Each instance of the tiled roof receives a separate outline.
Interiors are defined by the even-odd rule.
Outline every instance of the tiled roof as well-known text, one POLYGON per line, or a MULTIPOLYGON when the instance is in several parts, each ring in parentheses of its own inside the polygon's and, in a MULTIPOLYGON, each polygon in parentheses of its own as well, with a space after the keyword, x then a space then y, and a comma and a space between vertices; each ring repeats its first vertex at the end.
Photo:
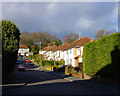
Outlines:
POLYGON ((46 51, 52 46, 47 46, 45 47, 39 51, 46 51))
POLYGON ((91 39, 85 36, 84 38, 83 36, 82 40, 81 38, 78 44, 76 45, 79 46, 83 46, 88 42, 90 42, 94 40, 92 39, 91 39))
POLYGON ((28 49, 30 49, 25 45, 19 45, 19 48, 28 49))
POLYGON ((59 48, 55 45, 51 46, 49 46, 45 47, 39 51, 57 51, 58 49, 59 48))
POLYGON ((93 39, 91 39, 85 36, 85 37, 82 38, 78 40, 76 40, 73 42, 67 47, 66 48, 65 50, 76 47, 77 46, 84 46, 85 43, 93 41, 93 39))
POLYGON ((59 48, 55 45, 51 46, 47 51, 57 51, 58 49, 59 48))
POLYGON ((58 50, 64 50, 71 44, 65 43, 59 47, 58 50))
POLYGON ((84 37, 80 39, 76 40, 70 44, 66 43, 65 43, 59 47, 56 46, 56 45, 44 47, 44 48, 39 51, 54 51, 61 50, 65 50, 76 47, 77 46, 84 46, 85 43, 93 41, 93 39, 91 39, 85 36, 86 37, 84 37))

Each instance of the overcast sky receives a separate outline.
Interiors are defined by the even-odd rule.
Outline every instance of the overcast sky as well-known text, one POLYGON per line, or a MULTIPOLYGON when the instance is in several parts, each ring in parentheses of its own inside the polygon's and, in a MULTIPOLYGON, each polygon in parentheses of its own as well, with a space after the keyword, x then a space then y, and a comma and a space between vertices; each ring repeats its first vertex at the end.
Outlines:
POLYGON ((60 3, 56 2, 51 2, 47 3, 39 2, 22 2, 24 3, 16 2, 10 2, 12 3, 5 2, 7 3, 2 3, 2 17, 3 19, 7 19, 12 21, 17 25, 21 32, 25 31, 30 32, 47 32, 53 35, 56 35, 58 38, 63 39, 63 38, 66 34, 75 33, 76 33, 82 36, 82 37, 86 36, 93 39, 96 34, 98 30, 104 29, 107 30, 111 30, 115 29, 116 31, 118 28, 118 3, 116 2, 100 2, 88 2, 90 3, 84 2, 86 3, 80 2, 73 3, 67 2, 60 3))

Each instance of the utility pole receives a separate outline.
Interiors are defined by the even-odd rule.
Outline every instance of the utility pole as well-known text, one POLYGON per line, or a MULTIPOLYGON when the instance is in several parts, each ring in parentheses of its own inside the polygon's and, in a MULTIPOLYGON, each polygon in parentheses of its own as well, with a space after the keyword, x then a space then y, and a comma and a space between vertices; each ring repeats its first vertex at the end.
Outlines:
POLYGON ((41 42, 39 42, 40 48, 41 51, 41 42))
MULTIPOLYGON (((41 55, 41 51, 40 52, 40 63, 42 59, 41 55)), ((41 42, 39 42, 40 50, 41 50, 41 42)))

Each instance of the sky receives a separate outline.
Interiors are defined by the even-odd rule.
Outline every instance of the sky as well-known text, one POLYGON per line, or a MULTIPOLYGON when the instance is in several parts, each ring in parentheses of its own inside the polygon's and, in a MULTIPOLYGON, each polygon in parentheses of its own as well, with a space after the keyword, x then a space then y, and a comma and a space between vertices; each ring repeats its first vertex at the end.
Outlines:
POLYGON ((22 32, 26 31, 31 33, 34 32, 47 32, 51 34, 52 35, 56 35, 57 38, 63 39, 64 36, 71 33, 75 33, 78 34, 83 37, 86 36, 92 39, 94 39, 95 36, 99 30, 104 29, 109 31, 112 30, 118 30, 118 13, 119 15, 118 8, 118 3, 116 2, 3 2, 2 5, 2 17, 3 19, 7 19, 12 21, 17 25, 20 30, 20 32, 22 32))

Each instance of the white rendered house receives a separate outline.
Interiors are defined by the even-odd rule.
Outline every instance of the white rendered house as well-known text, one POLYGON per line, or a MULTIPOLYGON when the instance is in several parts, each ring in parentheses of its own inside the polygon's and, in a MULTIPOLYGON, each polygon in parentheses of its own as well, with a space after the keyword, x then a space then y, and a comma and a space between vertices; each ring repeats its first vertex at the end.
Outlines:
POLYGON ((29 55, 29 48, 25 45, 19 45, 18 56, 24 56, 28 57, 29 55))
POLYGON ((83 50, 84 44, 86 44, 88 42, 92 42, 93 40, 85 36, 85 37, 82 38, 75 41, 69 45, 67 49, 64 50, 64 53, 65 57, 64 55, 65 65, 73 65, 71 66, 76 67, 80 66, 80 65, 83 61, 82 62, 83 50))

